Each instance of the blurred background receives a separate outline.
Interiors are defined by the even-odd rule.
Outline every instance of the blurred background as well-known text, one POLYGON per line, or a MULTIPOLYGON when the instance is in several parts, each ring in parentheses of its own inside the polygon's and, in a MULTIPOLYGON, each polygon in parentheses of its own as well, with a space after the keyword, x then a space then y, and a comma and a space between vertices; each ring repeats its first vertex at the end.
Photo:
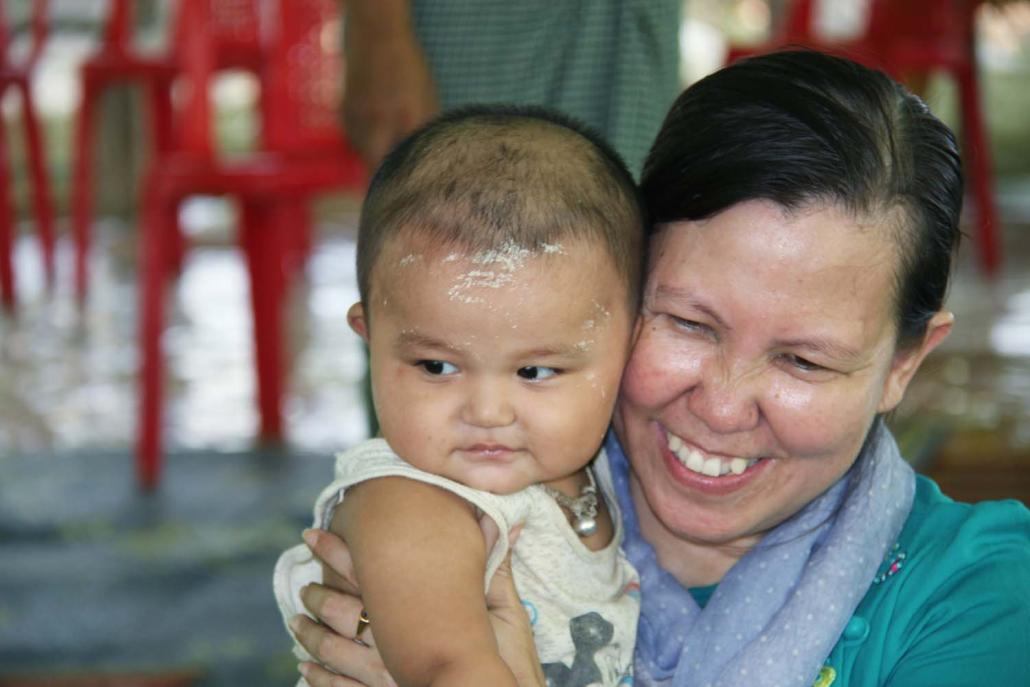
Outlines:
MULTIPOLYGON (((296 669, 271 593, 271 570, 279 551, 298 542, 315 496, 331 475, 332 455, 368 436, 363 348, 345 322, 346 309, 358 298, 352 258, 366 167, 341 136, 343 4, 291 0, 282 14, 277 0, 0 0, 0 111, 0 287, 0 685, 292 685, 296 669), (312 137, 301 141, 297 122, 312 123, 312 137)), ((1030 504, 1030 2, 911 2, 920 22, 882 24, 878 1, 675 0, 680 17, 674 45, 680 87, 722 66, 731 54, 806 36, 825 45, 931 44, 929 51, 899 52, 899 75, 965 137, 981 129, 981 144, 967 159, 970 190, 959 265, 949 304, 958 319, 954 333, 926 364, 892 421, 907 457, 957 499, 1016 498, 1030 504), (969 75, 978 77, 976 97, 969 97, 969 75)))

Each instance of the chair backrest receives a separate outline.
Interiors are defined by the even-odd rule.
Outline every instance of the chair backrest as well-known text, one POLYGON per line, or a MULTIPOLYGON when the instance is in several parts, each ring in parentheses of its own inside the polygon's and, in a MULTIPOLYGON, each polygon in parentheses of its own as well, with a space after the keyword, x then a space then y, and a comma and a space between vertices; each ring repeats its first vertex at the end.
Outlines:
POLYGON ((278 12, 270 21, 266 35, 268 42, 268 60, 262 81, 263 113, 263 139, 269 149, 296 152, 318 152, 343 145, 340 110, 343 93, 342 15, 339 0, 279 0, 274 4, 278 12))
POLYGON ((836 42, 819 35, 815 26, 817 0, 792 0, 787 3, 786 16, 779 35, 774 41, 778 44, 809 45, 831 50, 838 47, 844 52, 868 64, 894 71, 904 70, 908 55, 938 55, 937 61, 966 51, 978 0, 869 0, 867 19, 863 32, 848 41, 836 42))
POLYGON ((908 0, 904 2, 875 0, 874 13, 871 18, 867 41, 881 55, 885 68, 897 74, 903 74, 906 70, 969 63, 973 58, 975 16, 978 3, 974 0, 908 0))
MULTIPOLYGON (((261 68, 264 50, 261 13, 268 0, 203 0, 209 39, 212 43, 215 65, 217 69, 248 69, 256 72, 261 68)), ((194 30, 195 26, 181 20, 177 27, 177 38, 181 38, 181 32, 194 30)))
POLYGON ((886 40, 902 38, 917 38, 923 40, 937 40, 962 35, 962 24, 966 18, 972 19, 976 3, 972 0, 905 0, 905 2, 885 2, 881 0, 874 0, 869 29, 870 36, 878 40, 886 40))
POLYGON ((340 109, 343 92, 342 15, 339 0, 181 0, 178 51, 186 83, 186 92, 176 125, 179 135, 178 148, 198 154, 213 156, 213 112, 209 90, 216 71, 228 67, 248 66, 257 73, 260 90, 260 149, 297 154, 324 154, 329 150, 348 150, 341 124, 340 109), (247 14, 242 35, 230 26, 239 23, 231 18, 238 11, 247 14), (239 60, 231 60, 233 46, 247 45, 247 53, 236 53, 239 60), (259 56, 255 57, 251 47, 255 36, 260 46, 259 56))
POLYGON ((107 16, 102 34, 102 50, 120 54, 126 54, 130 45, 134 22, 133 0, 109 0, 107 16))
POLYGON ((180 72, 182 87, 176 94, 178 103, 175 125, 177 149, 209 157, 214 155, 214 112, 211 102, 210 86, 219 70, 240 69, 251 71, 261 80, 267 59, 267 42, 264 38, 261 13, 266 2, 262 0, 180 0, 173 28, 173 59, 180 72))
MULTIPOLYGON (((48 30, 48 0, 32 0, 31 11, 29 22, 31 35, 28 55, 19 67, 27 71, 32 69, 38 61, 44 47, 48 30)), ((14 39, 14 33, 8 21, 6 1, 0 0, 0 66, 7 68, 12 67, 11 50, 14 39)))

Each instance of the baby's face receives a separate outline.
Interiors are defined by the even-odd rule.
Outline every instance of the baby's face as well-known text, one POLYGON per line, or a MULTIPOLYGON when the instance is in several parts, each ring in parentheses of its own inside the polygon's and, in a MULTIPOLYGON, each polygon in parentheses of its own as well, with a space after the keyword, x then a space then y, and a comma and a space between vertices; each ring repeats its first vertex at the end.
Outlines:
POLYGON ((366 334, 370 349, 373 394, 383 437, 402 458, 418 468, 482 490, 509 494, 536 482, 557 485, 584 466, 596 452, 608 426, 622 370, 630 348, 634 322, 624 282, 605 250, 577 242, 531 254, 516 246, 481 254, 449 254, 438 249, 414 250, 400 242, 385 247, 373 274, 369 319, 360 304, 351 308, 350 319, 357 332, 366 334))

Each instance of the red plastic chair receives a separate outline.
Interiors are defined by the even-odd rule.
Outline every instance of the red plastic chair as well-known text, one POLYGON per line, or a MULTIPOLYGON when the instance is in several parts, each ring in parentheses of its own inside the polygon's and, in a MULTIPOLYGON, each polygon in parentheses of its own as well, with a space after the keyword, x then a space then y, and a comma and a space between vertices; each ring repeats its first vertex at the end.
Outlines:
MULTIPOLYGON (((47 173, 44 144, 31 89, 31 75, 44 46, 47 30, 47 0, 33 0, 31 19, 31 43, 27 59, 17 65, 11 58, 12 35, 5 19, 4 3, 0 2, 0 99, 12 88, 21 94, 24 124, 27 138, 27 156, 32 188, 32 198, 37 231, 39 236, 47 285, 52 286, 54 278, 54 211, 47 173)), ((14 213, 10 193, 12 179, 6 142, 6 125, 0 116, 0 300, 7 312, 13 312, 16 302, 13 250, 15 231, 14 213)))
POLYGON ((866 34, 847 42, 828 42, 815 35, 813 28, 813 0, 796 0, 791 2, 783 29, 769 44, 758 48, 731 48, 727 61, 731 62, 740 57, 789 45, 800 45, 847 56, 860 62, 883 69, 901 80, 939 70, 945 71, 953 77, 959 90, 962 135, 967 179, 976 207, 976 240, 980 265, 987 275, 996 274, 1001 260, 991 161, 981 102, 976 55, 975 32, 975 15, 979 0, 872 0, 866 34))
MULTIPOLYGON (((173 86, 187 57, 183 53, 192 22, 180 9, 172 24, 169 50, 163 55, 142 55, 133 45, 134 27, 133 0, 111 0, 100 49, 80 66, 82 94, 75 126, 72 186, 72 230, 75 246, 75 288, 80 303, 84 301, 88 288, 88 259, 91 240, 93 143, 96 108, 103 93, 113 85, 135 83, 144 89, 148 111, 149 135, 154 154, 159 156, 173 149, 172 106, 173 86)), ((263 58, 258 16, 260 0, 209 0, 208 27, 216 68, 221 69, 245 69, 258 72, 263 58)), ((191 120, 184 120, 181 125, 189 127, 191 120)))
POLYGON ((165 287, 173 271, 175 220, 180 201, 193 194, 234 196, 241 205, 239 239, 249 271, 254 322, 253 331, 262 437, 276 439, 282 435, 281 405, 285 380, 283 310, 290 281, 302 263, 311 221, 309 201, 314 194, 336 189, 364 190, 365 170, 344 138, 338 122, 339 99, 342 88, 342 59, 338 51, 340 42, 328 33, 341 22, 337 0, 281 0, 265 4, 266 61, 261 76, 262 149, 242 158, 219 159, 212 146, 212 120, 207 88, 215 63, 205 0, 182 0, 193 28, 184 39, 184 70, 191 86, 181 114, 190 121, 177 148, 151 163, 145 182, 141 238, 140 289, 141 406, 137 464, 139 481, 144 488, 156 487, 160 474, 164 367, 161 335, 164 325, 165 287))

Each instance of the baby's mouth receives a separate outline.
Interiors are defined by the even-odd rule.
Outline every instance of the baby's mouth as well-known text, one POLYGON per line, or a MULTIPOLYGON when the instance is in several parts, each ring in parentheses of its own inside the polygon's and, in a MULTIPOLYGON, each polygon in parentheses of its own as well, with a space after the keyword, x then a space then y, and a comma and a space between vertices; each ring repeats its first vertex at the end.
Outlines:
POLYGON ((724 476, 729 474, 740 475, 761 459, 747 459, 740 457, 722 457, 706 454, 696 447, 686 444, 683 439, 667 431, 667 439, 669 448, 672 453, 683 466, 696 473, 712 477, 724 476))

